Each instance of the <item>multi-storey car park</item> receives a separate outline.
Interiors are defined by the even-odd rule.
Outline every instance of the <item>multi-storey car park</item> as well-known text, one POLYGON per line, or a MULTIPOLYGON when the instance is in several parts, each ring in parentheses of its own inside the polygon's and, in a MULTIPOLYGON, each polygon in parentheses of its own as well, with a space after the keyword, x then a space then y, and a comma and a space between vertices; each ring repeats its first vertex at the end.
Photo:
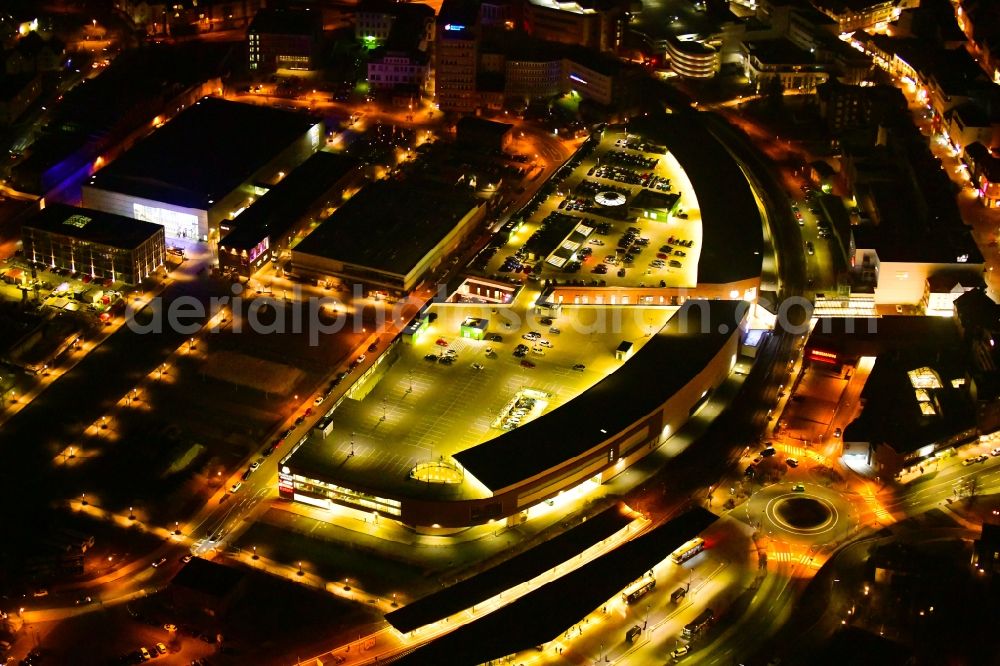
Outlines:
MULTIPOLYGON (((596 234, 597 224, 572 224, 551 250, 599 239, 612 240, 631 226, 671 247, 685 247, 684 263, 667 284, 642 273, 612 283, 570 279, 545 265, 552 252, 539 252, 542 274, 521 280, 471 275, 446 301, 426 307, 330 408, 312 431, 295 444, 279 465, 280 496, 329 510, 392 519, 425 532, 442 533, 504 520, 511 524, 551 511, 555 505, 588 492, 659 448, 701 408, 734 369, 748 326, 748 312, 759 288, 765 248, 764 218, 747 180, 723 146, 694 119, 668 116, 606 132, 598 147, 575 166, 559 187, 573 189, 596 164, 668 161, 672 183, 680 198, 663 209, 664 198, 642 196, 648 186, 627 187, 622 194, 629 201, 650 200, 654 208, 604 215, 597 207, 597 194, 613 191, 614 180, 602 179, 585 214, 610 224, 609 236, 596 234)), ((533 235, 522 231, 505 240, 509 249, 533 235)), ((529 230, 550 212, 542 206, 526 223, 529 230)))

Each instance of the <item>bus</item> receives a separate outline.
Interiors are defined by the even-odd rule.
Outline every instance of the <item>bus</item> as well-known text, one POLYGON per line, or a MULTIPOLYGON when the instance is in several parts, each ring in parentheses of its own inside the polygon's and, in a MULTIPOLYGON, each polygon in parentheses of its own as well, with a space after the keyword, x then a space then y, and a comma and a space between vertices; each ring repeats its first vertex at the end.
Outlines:
POLYGON ((682 632, 682 636, 689 638, 696 635, 709 625, 714 618, 714 613, 711 608, 707 608, 694 620, 685 626, 682 632))
POLYGON ((654 578, 648 578, 644 576, 631 584, 622 592, 622 598, 628 604, 633 604, 649 592, 655 588, 656 582, 654 578))
POLYGON ((684 544, 672 553, 672 559, 675 564, 682 564, 704 550, 705 546, 705 541, 701 538, 694 538, 684 544))

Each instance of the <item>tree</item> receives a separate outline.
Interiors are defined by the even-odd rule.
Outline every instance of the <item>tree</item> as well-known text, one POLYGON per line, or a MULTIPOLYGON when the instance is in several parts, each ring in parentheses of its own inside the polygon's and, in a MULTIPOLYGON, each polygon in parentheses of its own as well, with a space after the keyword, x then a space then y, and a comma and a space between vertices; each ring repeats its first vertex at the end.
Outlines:
POLYGON ((765 106, 769 112, 776 113, 784 110, 784 88, 780 76, 774 76, 769 78, 764 87, 765 106))

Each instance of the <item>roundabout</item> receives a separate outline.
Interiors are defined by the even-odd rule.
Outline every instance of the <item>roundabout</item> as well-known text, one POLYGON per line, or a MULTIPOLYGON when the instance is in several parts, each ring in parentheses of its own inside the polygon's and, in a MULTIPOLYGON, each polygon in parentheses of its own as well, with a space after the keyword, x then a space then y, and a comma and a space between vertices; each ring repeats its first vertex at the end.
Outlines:
POLYGON ((842 539, 852 532, 858 525, 857 513, 852 503, 840 493, 827 487, 813 484, 796 484, 781 483, 759 490, 745 503, 747 519, 751 525, 770 536, 817 547, 827 545, 842 539))

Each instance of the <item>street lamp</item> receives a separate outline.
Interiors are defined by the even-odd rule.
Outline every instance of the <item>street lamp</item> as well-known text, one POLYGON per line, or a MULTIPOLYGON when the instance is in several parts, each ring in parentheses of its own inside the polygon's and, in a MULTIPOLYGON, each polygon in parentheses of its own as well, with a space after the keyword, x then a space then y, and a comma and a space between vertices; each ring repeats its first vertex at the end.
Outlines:
POLYGON ((133 510, 133 506, 129 506, 129 514, 128 519, 131 520, 135 520, 135 516, 133 510))
POLYGON ((257 551, 257 547, 253 545, 252 550, 253 550, 252 559, 255 560, 259 559, 259 558, 256 551, 257 551))
POLYGON ((85 493, 81 493, 81 506, 87 506, 88 504, 85 493))
POLYGON ((180 521, 175 521, 175 527, 174 534, 176 535, 180 535, 179 522, 180 521))
POLYGON ((297 575, 299 576, 303 576, 304 574, 303 570, 302 569, 302 563, 300 560, 298 563, 298 568, 297 575))

